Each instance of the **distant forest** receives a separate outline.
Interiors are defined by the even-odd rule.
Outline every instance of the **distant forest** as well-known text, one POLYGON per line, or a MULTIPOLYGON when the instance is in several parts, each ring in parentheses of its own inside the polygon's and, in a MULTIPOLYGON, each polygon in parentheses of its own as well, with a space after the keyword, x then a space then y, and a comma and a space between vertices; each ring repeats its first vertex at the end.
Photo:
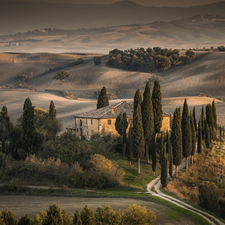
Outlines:
POLYGON ((195 56, 195 53, 189 49, 185 54, 185 56, 180 56, 179 50, 175 49, 175 50, 164 48, 157 47, 152 48, 147 48, 146 50, 143 48, 124 50, 126 51, 115 49, 109 52, 109 57, 108 64, 109 66, 126 70, 135 71, 149 72, 153 72, 164 71, 172 67, 170 66, 176 65, 180 62, 186 64, 192 60, 195 56))

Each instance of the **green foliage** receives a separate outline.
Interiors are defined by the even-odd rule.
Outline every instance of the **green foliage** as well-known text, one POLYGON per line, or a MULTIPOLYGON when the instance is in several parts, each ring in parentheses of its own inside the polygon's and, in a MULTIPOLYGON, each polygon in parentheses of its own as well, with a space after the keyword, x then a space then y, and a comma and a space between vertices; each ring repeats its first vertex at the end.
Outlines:
POLYGON ((214 128, 214 118, 213 114, 212 107, 209 103, 206 107, 206 122, 208 125, 208 127, 214 128))
POLYGON ((186 98, 183 106, 182 121, 182 141, 183 155, 186 159, 187 158, 191 155, 192 145, 192 139, 191 141, 192 136, 192 132, 190 124, 189 110, 188 109, 187 99, 186 98))
POLYGON ((48 224, 56 225, 61 224, 63 225, 63 219, 61 209, 58 205, 55 204, 57 203, 53 203, 53 204, 49 206, 49 210, 47 211, 47 215, 43 224, 44 225, 50 225, 48 224))
POLYGON ((176 108, 174 113, 172 129, 171 134, 171 139, 173 155, 173 163, 175 166, 179 166, 181 164, 182 156, 182 139, 181 122, 180 109, 178 108, 176 108))
POLYGON ((57 134, 61 132, 62 130, 62 124, 58 119, 54 120, 52 120, 50 119, 46 124, 46 129, 45 134, 47 138, 48 139, 52 139, 54 140, 56 138, 57 134))
POLYGON ((100 56, 96 56, 93 58, 95 65, 100 65, 101 63, 101 57, 100 56))
POLYGON ((217 47, 218 51, 225 51, 225 46, 219 46, 217 47))
POLYGON ((123 135, 123 123, 124 121, 122 113, 120 113, 116 118, 115 125, 116 131, 117 129, 118 134, 123 135))
POLYGON ((132 126, 130 126, 128 136, 126 147, 126 154, 128 158, 128 160, 130 163, 131 164, 132 159, 133 155, 132 148, 132 126))
POLYGON ((77 209, 73 216, 73 225, 82 225, 82 222, 80 213, 77 209))
POLYGON ((213 183, 207 181, 205 182, 199 186, 199 202, 200 206, 201 206, 206 209, 212 211, 216 211, 218 206, 218 202, 221 197, 222 197, 224 193, 225 192, 221 190, 213 183))
POLYGON ((23 188, 22 187, 18 179, 13 178, 13 179, 5 184, 5 189, 9 191, 19 191, 23 188))
POLYGON ((161 168, 161 183, 163 188, 167 187, 168 179, 168 164, 167 166, 168 162, 167 164, 168 161, 166 151, 166 145, 164 145, 163 155, 162 159, 161 168))
POLYGON ((103 87, 99 95, 97 103, 97 109, 107 106, 109 106, 109 100, 106 89, 107 88, 103 87))
POLYGON ((15 79, 15 81, 17 85, 25 85, 27 81, 28 83, 29 79, 29 76, 22 74, 23 75, 18 75, 15 79))
POLYGON ((88 207, 88 206, 87 204, 81 212, 81 216, 82 224, 94 225, 95 224, 95 220, 93 210, 88 207))
POLYGON ((192 137, 191 135, 191 155, 193 156, 195 154, 196 148, 196 134, 194 120, 192 114, 190 114, 190 119, 191 133, 192 137))
POLYGON ((108 65, 114 67, 133 71, 154 72, 161 71, 169 69, 172 65, 174 65, 179 62, 179 50, 166 49, 162 49, 159 47, 154 47, 153 49, 149 48, 146 49, 142 48, 135 49, 135 50, 131 49, 123 51, 121 50, 115 49, 109 52, 109 56, 108 65))
POLYGON ((140 105, 141 107, 142 103, 142 98, 141 93, 139 87, 138 89, 135 93, 134 98, 134 105, 133 110, 134 108, 134 114, 136 110, 138 105, 140 105))
POLYGON ((3 211, 2 212, 1 219, 3 220, 3 224, 6 225, 17 225, 18 223, 17 219, 16 218, 14 213, 12 213, 12 211, 7 208, 3 211))
POLYGON ((49 115, 52 120, 56 120, 57 119, 57 115, 54 103, 52 100, 49 107, 49 115))
POLYGON ((124 224, 127 225, 141 225, 146 224, 153 225, 156 219, 154 212, 150 211, 148 212, 146 208, 135 204, 132 204, 125 210, 124 215, 124 224))
POLYGON ((128 126, 128 123, 126 117, 126 113, 124 113, 123 116, 123 135, 122 133, 123 137, 123 152, 124 156, 126 153, 126 149, 127 139, 127 135, 126 131, 128 126))
POLYGON ((91 136, 91 142, 94 142, 99 140, 100 139, 100 135, 99 132, 93 132, 91 136))
POLYGON ((27 152, 30 153, 32 153, 33 148, 35 140, 35 135, 34 116, 34 109, 32 105, 31 101, 28 97, 25 101, 24 106, 24 108, 22 120, 22 137, 21 137, 23 149, 27 152))
POLYGON ((95 219, 97 224, 102 224, 113 225, 118 223, 117 219, 117 215, 109 205, 103 208, 99 206, 96 211, 95 214, 95 219))
POLYGON ((179 59, 185 64, 187 64, 192 61, 195 57, 195 53, 193 51, 189 50, 185 53, 185 56, 181 56, 179 59))
POLYGON ((220 200, 219 198, 218 205, 218 213, 224 220, 225 218, 225 198, 221 198, 220 200))
POLYGON ((161 132, 160 145, 160 153, 159 162, 162 167, 163 156, 164 148, 164 136, 163 132, 161 132))
POLYGON ((205 139, 205 114, 204 105, 202 105, 202 109, 200 118, 201 122, 202 135, 202 139, 205 139))
POLYGON ((153 132, 152 143, 151 149, 152 161, 152 169, 155 174, 157 161, 156 158, 156 150, 155 135, 155 131, 153 132))
POLYGON ((170 144, 169 150, 169 154, 168 152, 169 156, 169 174, 172 179, 173 175, 173 156, 172 147, 170 144))
POLYGON ((53 78, 54 79, 60 80, 61 81, 66 80, 72 78, 71 73, 70 75, 69 71, 62 70, 58 72, 57 73, 53 78))
POLYGON ((210 129, 207 123, 206 126, 205 139, 206 147, 209 148, 211 144, 211 140, 210 129))
POLYGON ((45 132, 46 130, 46 124, 48 123, 50 119, 49 115, 47 111, 37 107, 35 107, 34 110, 34 123, 36 130, 37 130, 41 132, 45 132))
POLYGON ((19 225, 34 225, 34 223, 32 219, 30 219, 27 215, 23 215, 25 216, 20 217, 18 224, 19 225))
POLYGON ((152 94, 152 101, 154 117, 154 126, 156 133, 159 133, 162 126, 163 115, 162 106, 162 95, 160 87, 160 84, 157 79, 154 83, 154 86, 152 94))
POLYGON ((197 131, 197 125, 195 111, 195 107, 193 107, 193 117, 195 130, 197 131))

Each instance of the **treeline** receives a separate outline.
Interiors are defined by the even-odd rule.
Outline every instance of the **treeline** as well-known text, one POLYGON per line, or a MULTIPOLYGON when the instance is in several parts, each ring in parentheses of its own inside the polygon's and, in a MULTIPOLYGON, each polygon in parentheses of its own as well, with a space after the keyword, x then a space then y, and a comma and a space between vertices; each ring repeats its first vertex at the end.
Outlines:
POLYGON ((87 204, 81 212, 76 210, 72 217, 67 214, 67 212, 54 203, 52 203, 47 211, 42 211, 38 214, 32 219, 25 215, 21 217, 17 221, 15 214, 11 210, 7 209, 1 212, 0 213, 0 225, 83 225, 119 225, 135 225, 139 224, 146 225, 153 225, 156 219, 155 213, 152 211, 147 211, 146 207, 138 206, 140 205, 133 204, 127 207, 123 213, 119 208, 119 212, 115 212, 109 205, 103 208, 99 206, 95 212, 90 208, 89 208, 87 204))
POLYGON ((143 48, 124 50, 115 49, 109 52, 109 56, 108 65, 114 67, 126 70, 134 71, 153 72, 163 71, 168 69, 180 62, 186 64, 192 60, 195 56, 195 53, 189 49, 185 54, 185 56, 180 56, 179 50, 175 49, 175 50, 164 48, 156 47, 152 48, 147 48, 146 50, 143 48))
POLYGON ((225 46, 220 46, 216 48, 219 50, 217 51, 225 51, 225 46))

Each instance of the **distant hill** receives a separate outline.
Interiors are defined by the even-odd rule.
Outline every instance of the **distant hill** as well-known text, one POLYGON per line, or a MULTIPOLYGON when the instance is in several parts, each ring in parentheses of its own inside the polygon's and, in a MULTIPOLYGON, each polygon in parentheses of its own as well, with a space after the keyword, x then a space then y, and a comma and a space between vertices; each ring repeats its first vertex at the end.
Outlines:
POLYGON ((0 52, 8 52, 12 51, 21 52, 53 52, 57 53, 68 52, 83 52, 102 53, 106 54, 112 49, 116 48, 126 50, 124 49, 143 47, 145 48, 159 46, 165 48, 176 48, 180 49, 185 48, 200 48, 205 47, 207 48, 220 46, 225 44, 225 16, 212 14, 204 14, 176 20, 173 20, 169 22, 159 21, 147 24, 140 24, 106 27, 71 30, 53 28, 37 29, 26 32, 21 32, 11 35, 4 35, 0 36, 0 52))
POLYGON ((33 2, 0 2, 0 27, 0 34, 10 34, 18 32, 23 32, 29 30, 40 29, 47 27, 65 29, 72 29, 96 27, 109 26, 117 26, 127 24, 144 24, 162 20, 167 22, 173 20, 196 15, 209 13, 224 15, 225 2, 221 2, 202 6, 184 7, 146 7, 130 1, 121 1, 109 5, 83 4, 68 4, 33 2))

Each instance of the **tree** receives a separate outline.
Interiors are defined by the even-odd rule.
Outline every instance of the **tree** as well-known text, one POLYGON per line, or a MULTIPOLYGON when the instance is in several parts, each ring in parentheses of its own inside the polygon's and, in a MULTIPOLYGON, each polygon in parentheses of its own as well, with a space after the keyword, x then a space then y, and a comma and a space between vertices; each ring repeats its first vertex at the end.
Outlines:
POLYGON ((159 162, 162 168, 163 151, 164 151, 164 136, 163 132, 161 132, 160 145, 160 155, 159 162))
POLYGON ((62 81, 66 79, 68 79, 72 78, 71 73, 70 75, 69 71, 61 70, 60 72, 56 72, 58 73, 52 78, 55 79, 62 81))
POLYGON ((202 109, 200 119, 201 119, 201 123, 202 135, 202 139, 205 139, 205 114, 204 105, 202 105, 202 109))
POLYGON ((146 146, 146 163, 149 163, 149 146, 152 140, 152 136, 154 131, 154 123, 153 110, 151 96, 149 80, 146 85, 145 90, 143 95, 142 110, 142 121, 143 125, 145 142, 146 146))
POLYGON ((123 153, 125 157, 126 152, 126 148, 127 138, 127 134, 126 129, 127 131, 128 124, 126 116, 126 113, 124 113, 123 116, 123 153))
POLYGON ((130 162, 130 166, 131 164, 133 154, 132 149, 132 126, 130 126, 128 136, 126 147, 126 154, 128 158, 128 161, 130 162))
POLYGON ((201 122, 201 118, 199 119, 198 130, 198 139, 197 152, 200 154, 202 151, 202 129, 201 122))
POLYGON ((220 124, 220 141, 222 138, 222 128, 220 124))
POLYGON ((123 123, 124 121, 122 113, 121 113, 116 117, 115 126, 115 127, 117 131, 120 135, 123 135, 123 123))
POLYGON ((189 112, 188 108, 187 99, 185 99, 183 107, 182 120, 182 141, 183 155, 186 159, 186 169, 188 169, 188 158, 191 154, 191 139, 192 135, 190 123, 189 112))
POLYGON ((154 86, 152 94, 152 101, 154 117, 154 125, 156 133, 159 133, 162 126, 163 115, 162 106, 162 94, 160 88, 160 84, 158 80, 155 80, 154 86))
POLYGON ((18 224, 19 225, 33 225, 34 224, 32 219, 30 219, 27 215, 23 215, 25 216, 20 217, 18 224))
POLYGON ((22 135, 21 139, 23 150, 27 152, 27 153, 31 153, 34 145, 35 139, 35 134, 34 115, 34 108, 30 99, 28 97, 25 101, 24 106, 24 108, 22 120, 22 135))
POLYGON ((210 129, 207 123, 206 125, 205 139, 206 147, 209 148, 210 147, 211 141, 210 133, 210 129))
POLYGON ((93 58, 95 65, 100 65, 101 63, 101 57, 100 56, 96 56, 93 58))
POLYGON ((168 129, 167 128, 166 139, 166 153, 169 153, 170 145, 171 145, 170 142, 170 134, 168 129))
POLYGON ((163 154, 161 166, 161 183, 163 188, 167 187, 168 179, 168 168, 167 161, 168 161, 166 153, 166 144, 164 145, 163 154))
POLYGON ((81 216, 82 224, 94 225, 95 224, 95 220, 93 210, 88 207, 88 206, 87 204, 81 212, 81 216))
POLYGON ((156 158, 156 150, 155 135, 155 130, 153 133, 152 142, 152 146, 151 150, 152 156, 152 169, 154 173, 154 177, 155 176, 156 166, 157 163, 156 158))
POLYGON ((103 87, 99 95, 97 103, 97 109, 107 106, 109 106, 109 100, 106 89, 107 88, 103 87))
POLYGON ((214 135, 213 140, 216 140, 217 130, 217 115, 216 111, 215 100, 213 100, 212 105, 212 111, 213 121, 213 125, 214 133, 213 131, 214 135))
POLYGON ((134 110, 135 113, 136 110, 138 105, 140 105, 141 107, 142 103, 142 98, 141 94, 140 89, 138 89, 135 94, 134 97, 134 108, 133 106, 134 110))
POLYGON ((63 224, 63 218, 61 208, 57 205, 55 204, 57 203, 53 203, 53 204, 49 206, 49 210, 47 211, 47 215, 43 223, 43 225, 44 225, 53 224, 51 225, 63 224))
POLYGON ((191 141, 191 161, 193 165, 193 157, 195 153, 196 149, 196 132, 195 128, 194 121, 192 114, 190 114, 190 121, 191 129, 192 133, 191 131, 192 136, 191 141))
POLYGON ((180 109, 178 108, 176 108, 174 114, 172 129, 171 135, 171 139, 173 155, 173 163, 176 167, 176 178, 178 175, 178 167, 181 163, 182 159, 182 137, 181 122, 180 109))
POLYGON ((173 176, 173 156, 172 147, 170 144, 169 151, 169 174, 172 179, 173 176))
POLYGON ((142 119, 140 103, 139 105, 138 103, 137 108, 134 112, 133 121, 132 135, 133 143, 132 142, 133 149, 133 153, 135 158, 138 159, 138 174, 140 174, 140 161, 141 157, 143 157, 145 151, 144 150, 144 133, 142 123, 142 119))
POLYGON ((52 100, 49 107, 49 115, 52 120, 56 120, 57 118, 57 114, 54 103, 52 100))
POLYGON ((109 205, 103 208, 99 206, 96 211, 95 213, 95 217, 97 224, 102 224, 113 225, 118 223, 117 219, 117 215, 116 214, 110 206, 109 205))
POLYGON ((193 107, 193 117, 195 129, 197 132, 197 125, 195 111, 195 107, 193 107))
POLYGON ((73 225, 82 225, 82 222, 80 213, 77 209, 73 216, 73 225))
MULTIPOLYGON (((210 136, 211 138, 209 139, 214 139, 214 119, 213 114, 212 107, 209 103, 206 107, 206 122, 209 128, 210 133, 211 131, 210 136)), ((206 131, 206 127, 205 125, 205 129, 206 131)))
POLYGON ((2 210, 2 214, 0 220, 2 219, 3 221, 3 225, 17 225, 18 223, 17 219, 16 218, 14 213, 12 213, 12 211, 7 208, 3 211, 2 210))

